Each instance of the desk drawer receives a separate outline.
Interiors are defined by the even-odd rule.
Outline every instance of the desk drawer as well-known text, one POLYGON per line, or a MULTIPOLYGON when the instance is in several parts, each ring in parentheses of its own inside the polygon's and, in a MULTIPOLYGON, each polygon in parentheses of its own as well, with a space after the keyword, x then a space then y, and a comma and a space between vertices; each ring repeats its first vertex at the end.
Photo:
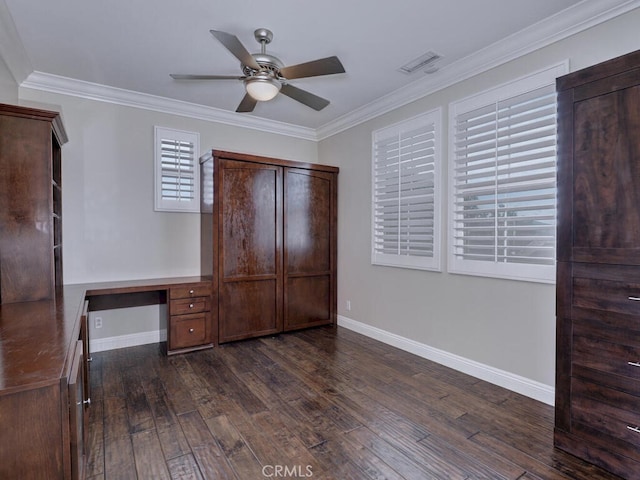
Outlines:
POLYGON ((187 285, 179 287, 172 287, 170 290, 170 299, 190 298, 204 296, 211 296, 211 284, 206 284, 204 285, 187 285))
POLYGON ((170 326, 168 351, 197 346, 205 345, 211 342, 209 328, 209 313, 200 313, 187 315, 173 316, 170 319, 170 326))
POLYGON ((175 315, 190 314, 211 311, 211 306, 210 297, 199 297, 170 300, 170 314, 175 315))

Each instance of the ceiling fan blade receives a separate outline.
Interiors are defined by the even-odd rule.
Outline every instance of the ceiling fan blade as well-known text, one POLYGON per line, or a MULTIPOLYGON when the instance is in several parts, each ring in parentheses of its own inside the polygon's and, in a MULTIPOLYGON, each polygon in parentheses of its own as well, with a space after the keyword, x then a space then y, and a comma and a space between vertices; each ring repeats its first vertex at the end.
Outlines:
POLYGON ((287 67, 280 69, 281 75, 288 79, 293 79, 317 76, 341 73, 345 73, 345 69, 337 56, 333 56, 287 67))
POLYGON ((246 49, 236 36, 225 32, 214 30, 210 30, 210 33, 219 41, 237 58, 245 65, 257 70, 261 68, 250 53, 246 49))
POLYGON ((289 84, 283 84, 279 92, 310 107, 318 111, 319 111, 326 107, 331 102, 323 98, 289 84))
POLYGON ((245 113, 252 112, 257 104, 257 100, 256 100, 247 93, 242 100, 235 112, 245 113))
POLYGON ((238 76, 216 75, 210 75, 188 74, 169 74, 173 79, 180 80, 226 80, 228 79, 241 80, 247 77, 244 76, 238 76))

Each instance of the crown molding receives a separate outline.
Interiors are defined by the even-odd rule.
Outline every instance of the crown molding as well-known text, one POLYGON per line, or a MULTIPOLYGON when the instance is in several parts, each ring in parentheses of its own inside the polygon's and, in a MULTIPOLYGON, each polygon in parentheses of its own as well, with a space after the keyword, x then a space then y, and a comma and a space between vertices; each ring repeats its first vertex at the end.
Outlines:
POLYGON ((4 0, 0 0, 0 60, 4 60, 15 81, 19 85, 24 81, 33 70, 33 67, 14 24, 13 19, 4 0))
POLYGON ((640 0, 585 0, 522 30, 451 64, 444 67, 434 76, 425 76, 399 89, 320 127, 316 131, 318 140, 322 140, 443 89, 575 34, 640 7, 640 0))
POLYGON ((257 130, 309 140, 316 141, 317 137, 314 129, 257 117, 250 117, 220 109, 158 96, 103 85, 37 71, 33 71, 19 87, 45 91, 115 104, 197 119, 257 130))

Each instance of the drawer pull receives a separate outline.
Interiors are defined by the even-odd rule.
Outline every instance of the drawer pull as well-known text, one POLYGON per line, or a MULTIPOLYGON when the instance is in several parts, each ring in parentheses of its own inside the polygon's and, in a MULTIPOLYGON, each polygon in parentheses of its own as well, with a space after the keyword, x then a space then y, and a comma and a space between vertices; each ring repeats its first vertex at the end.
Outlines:
POLYGON ((189 292, 189 294, 193 295, 194 294, 194 290, 192 288, 189 292))
POLYGON ((630 361, 629 360, 628 365, 638 367, 640 367, 640 362, 633 362, 630 361))
POLYGON ((91 406, 91 400, 89 397, 88 399, 83 401, 77 402, 77 405, 83 405, 83 404, 91 406))
POLYGON ((628 299, 632 301, 640 301, 640 297, 634 296, 629 296, 628 299))
POLYGON ((640 427, 634 426, 630 426, 630 425, 626 428, 636 433, 640 433, 640 427))
POLYGON ((194 304, 189 304, 189 308, 194 308, 194 304))
POLYGON ((190 328, 189 331, 189 333, 193 333, 194 332, 194 328, 190 328))

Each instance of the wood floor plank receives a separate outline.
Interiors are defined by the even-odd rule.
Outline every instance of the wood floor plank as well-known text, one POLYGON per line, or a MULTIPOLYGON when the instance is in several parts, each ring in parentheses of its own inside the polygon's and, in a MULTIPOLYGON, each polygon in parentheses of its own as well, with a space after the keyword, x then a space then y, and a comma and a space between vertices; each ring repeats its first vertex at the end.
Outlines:
POLYGON ((253 480, 286 468, 290 476, 312 471, 314 480, 410 479, 613 480, 614 476, 552 447, 553 408, 342 328, 318 328, 235 343, 208 350, 167 357, 160 344, 97 353, 92 364, 91 381, 94 400, 90 413, 88 479, 132 479, 156 478, 253 480))
POLYGON ((262 465, 247 445, 238 431, 225 415, 206 419, 206 423, 209 429, 216 438, 225 457, 230 464, 239 479, 246 479, 261 478, 262 474, 262 465))
POLYGON ((105 439, 113 437, 121 437, 130 434, 127 413, 126 397, 110 396, 105 398, 103 402, 104 416, 104 433, 105 439))
POLYGON ((207 480, 202 474, 195 459, 192 454, 187 454, 182 456, 173 458, 167 462, 168 469, 172 480, 207 480))
MULTIPOLYGON (((321 444, 314 447, 310 450, 316 459, 320 464, 326 477, 334 479, 359 480, 366 478, 366 473, 360 466, 358 460, 361 456, 357 453, 358 449, 353 443, 342 442, 343 435, 341 434, 334 438, 330 438, 321 444)), ((396 478, 401 479, 398 475, 396 478)))
POLYGON ((105 477, 109 479, 118 480, 129 480, 138 478, 136 469, 131 436, 129 434, 121 436, 111 437, 105 439, 105 477))
POLYGON ((322 471, 319 464, 295 433, 286 425, 287 417, 282 415, 278 411, 257 413, 252 416, 252 423, 238 426, 238 430, 251 450, 263 466, 270 465, 302 466, 306 472, 307 467, 316 474, 322 471))
POLYGON ((346 434, 354 441, 359 443, 372 452, 386 463, 393 466, 400 476, 407 479, 428 478, 439 479, 462 480, 468 477, 462 470, 458 469, 455 465, 448 469, 443 470, 439 464, 435 464, 430 463, 430 459, 424 459, 417 463, 408 455, 374 433, 366 427, 362 427, 346 434))
POLYGON ((104 428, 104 416, 103 399, 92 401, 89 411, 89 433, 86 472, 87 477, 99 475, 104 473, 104 439, 105 435, 104 428))
POLYGON ((153 429, 135 433, 131 435, 136 468, 138 478, 147 478, 157 480, 170 480, 170 476, 156 431, 153 429))

